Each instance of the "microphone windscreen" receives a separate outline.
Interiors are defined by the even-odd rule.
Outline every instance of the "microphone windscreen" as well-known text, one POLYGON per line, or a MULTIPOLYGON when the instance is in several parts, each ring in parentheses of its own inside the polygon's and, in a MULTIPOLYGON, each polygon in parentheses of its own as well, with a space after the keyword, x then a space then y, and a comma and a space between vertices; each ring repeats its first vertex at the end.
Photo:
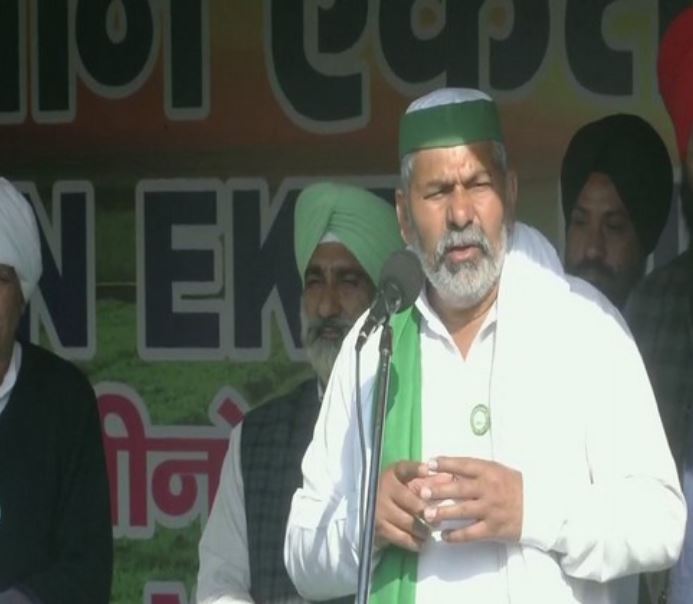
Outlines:
POLYGON ((393 252, 386 260, 381 271, 380 284, 379 288, 382 292, 395 286, 401 298, 401 302, 398 311, 404 310, 413 304, 417 298, 424 284, 424 274, 419 260, 415 253, 409 250, 404 249, 393 252))

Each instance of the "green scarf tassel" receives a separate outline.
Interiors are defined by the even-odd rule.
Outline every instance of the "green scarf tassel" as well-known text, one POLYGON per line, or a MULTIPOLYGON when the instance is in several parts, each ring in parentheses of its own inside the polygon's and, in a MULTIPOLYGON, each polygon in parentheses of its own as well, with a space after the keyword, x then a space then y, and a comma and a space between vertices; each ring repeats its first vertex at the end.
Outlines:
MULTIPOLYGON (((419 331, 420 317, 419 312, 412 308, 392 317, 391 324, 393 331, 393 349, 391 379, 389 388, 381 466, 383 469, 400 460, 410 460, 421 461, 421 372, 419 331)), ((385 550, 374 574, 370 602, 374 604, 415 604, 418 555, 390 545, 385 550)))

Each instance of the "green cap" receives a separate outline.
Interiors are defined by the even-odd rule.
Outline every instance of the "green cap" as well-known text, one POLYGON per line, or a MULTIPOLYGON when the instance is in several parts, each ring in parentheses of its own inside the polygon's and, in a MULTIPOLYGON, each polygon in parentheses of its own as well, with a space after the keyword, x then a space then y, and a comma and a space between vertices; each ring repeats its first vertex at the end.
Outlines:
POLYGON ((497 108, 492 99, 480 91, 472 89, 456 88, 449 88, 435 91, 413 102, 401 119, 399 134, 399 159, 416 150, 432 148, 450 147, 488 140, 503 142, 503 138, 497 108))

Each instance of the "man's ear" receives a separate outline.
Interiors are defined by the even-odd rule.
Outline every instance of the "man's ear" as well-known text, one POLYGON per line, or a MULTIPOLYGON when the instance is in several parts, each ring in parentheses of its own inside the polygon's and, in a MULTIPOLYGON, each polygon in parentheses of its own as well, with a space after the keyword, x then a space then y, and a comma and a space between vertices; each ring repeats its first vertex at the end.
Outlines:
POLYGON ((412 232, 411 219, 407 197, 401 189, 397 189, 395 194, 397 219, 399 223, 401 236, 405 243, 409 244, 413 241, 411 236, 412 232))

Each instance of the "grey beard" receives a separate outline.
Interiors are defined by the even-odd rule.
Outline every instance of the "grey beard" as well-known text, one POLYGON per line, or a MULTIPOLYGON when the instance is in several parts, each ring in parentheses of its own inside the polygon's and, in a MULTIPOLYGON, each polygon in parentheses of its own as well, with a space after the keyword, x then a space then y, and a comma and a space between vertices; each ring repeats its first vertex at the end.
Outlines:
POLYGON ((484 299, 499 280, 507 246, 508 228, 504 223, 498 250, 494 250, 490 242, 480 227, 471 224, 461 230, 448 230, 438 243, 432 259, 428 257, 421 247, 419 233, 411 247, 420 260, 426 277, 441 298, 447 303, 456 308, 467 309, 474 307, 484 299), (479 259, 454 264, 446 262, 445 253, 451 246, 474 245, 479 247, 481 254, 479 259))
POLYGON ((301 336, 308 360, 323 385, 327 384, 343 340, 354 322, 341 318, 309 319, 302 306, 301 311, 301 336), (321 330, 326 327, 341 330, 341 337, 337 340, 321 338, 321 330))

